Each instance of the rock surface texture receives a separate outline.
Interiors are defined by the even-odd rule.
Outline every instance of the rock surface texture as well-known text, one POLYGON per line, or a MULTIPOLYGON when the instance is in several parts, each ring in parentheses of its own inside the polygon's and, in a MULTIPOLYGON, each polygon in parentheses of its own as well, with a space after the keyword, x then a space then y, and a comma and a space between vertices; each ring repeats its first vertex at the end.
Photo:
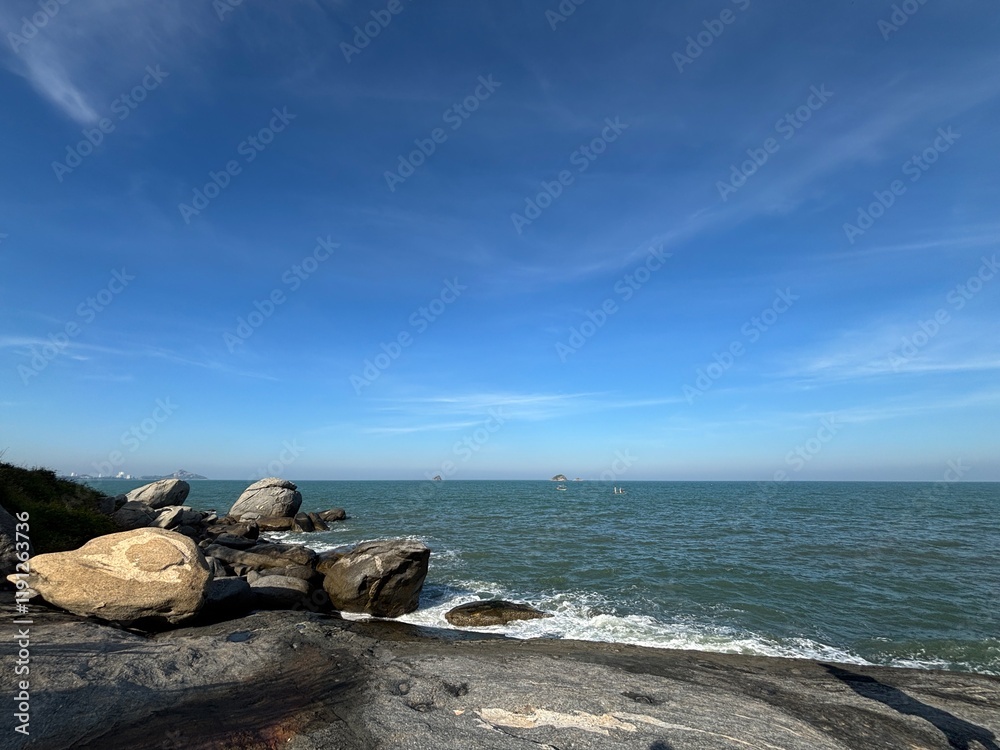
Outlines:
POLYGON ((302 497, 295 484, 287 480, 273 477, 261 480, 249 486, 231 508, 228 514, 243 521, 266 517, 294 517, 298 512, 302 502, 302 497))
POLYGON ((192 540, 170 531, 148 528, 97 537, 75 551, 39 555, 31 558, 28 585, 49 603, 73 613, 126 624, 140 622, 175 624, 196 614, 204 602, 211 574, 205 558, 192 540))
POLYGON ((324 587, 334 607, 340 611, 369 614, 380 617, 396 617, 414 611, 418 605, 419 597, 428 568, 430 549, 421 543, 408 540, 389 540, 363 543, 325 567, 324 587))
POLYGON ((146 485, 131 491, 126 496, 127 500, 144 503, 153 509, 157 509, 173 505, 182 505, 189 495, 190 485, 185 481, 177 479, 164 479, 146 485))
MULTIPOLYGON (((430 631, 394 623, 350 623, 308 613, 262 612, 234 621, 143 636, 33 606, 30 746, 56 750, 106 750, 118 748, 345 750, 567 750, 956 750, 996 750, 1000 731, 1000 679, 982 675, 869 667, 556 640, 517 641, 488 637, 443 640, 430 631)), ((12 638, 0 642, 0 658, 14 660, 17 647, 12 638)))

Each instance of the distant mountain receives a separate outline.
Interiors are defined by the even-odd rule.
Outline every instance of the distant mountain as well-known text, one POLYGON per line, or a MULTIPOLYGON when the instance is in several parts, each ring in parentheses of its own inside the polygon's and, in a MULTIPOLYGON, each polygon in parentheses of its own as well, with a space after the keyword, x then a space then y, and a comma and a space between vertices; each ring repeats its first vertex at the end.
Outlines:
POLYGON ((177 471, 170 475, 162 478, 170 478, 186 480, 206 480, 207 477, 197 474, 192 473, 182 469, 178 469, 177 471))

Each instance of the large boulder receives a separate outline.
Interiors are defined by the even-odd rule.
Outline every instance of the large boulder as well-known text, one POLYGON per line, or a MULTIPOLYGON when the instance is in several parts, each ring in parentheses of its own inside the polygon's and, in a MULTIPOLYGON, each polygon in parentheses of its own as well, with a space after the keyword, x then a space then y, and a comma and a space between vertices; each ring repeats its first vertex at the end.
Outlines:
POLYGON ((192 540, 173 532, 154 528, 146 528, 97 537, 75 551, 39 555, 31 558, 28 585, 51 604, 81 616, 95 616, 105 620, 121 623, 175 624, 196 614, 203 604, 211 574, 204 556, 192 540))
POLYGON ((484 627, 502 625, 518 620, 527 620, 552 617, 553 615, 536 609, 528 605, 501 600, 488 600, 472 602, 455 607, 445 614, 446 619, 451 625, 470 627, 484 627))
POLYGON ((153 509, 157 509, 173 505, 182 505, 190 491, 190 486, 187 482, 177 479, 164 479, 145 485, 126 494, 127 501, 134 501, 144 503, 153 509))
POLYGON ((298 512, 302 502, 302 497, 295 484, 287 480, 272 477, 261 480, 249 486, 231 508, 229 515, 241 520, 251 520, 264 517, 294 517, 298 512))
POLYGON ((430 549, 420 542, 408 540, 389 540, 363 543, 333 562, 326 570, 324 586, 335 609, 348 612, 365 613, 380 617, 396 617, 414 611, 418 605, 420 592, 427 573, 430 554, 430 549))
MULTIPOLYGON (((23 536, 19 541, 16 534, 17 520, 0 505, 0 575, 6 576, 15 572, 18 561, 19 563, 17 542, 22 541, 22 551, 26 551, 30 555, 32 551, 29 539, 30 533, 23 536)), ((26 527, 22 527, 23 532, 26 527)))

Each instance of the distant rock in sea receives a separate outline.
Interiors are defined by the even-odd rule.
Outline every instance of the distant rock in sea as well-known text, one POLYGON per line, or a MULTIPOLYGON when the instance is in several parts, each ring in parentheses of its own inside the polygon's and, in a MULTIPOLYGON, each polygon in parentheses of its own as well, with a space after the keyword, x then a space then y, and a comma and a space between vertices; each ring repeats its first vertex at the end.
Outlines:
POLYGON ((552 481, 564 482, 567 481, 567 477, 565 475, 561 474, 557 474, 551 478, 551 482, 552 481))
POLYGON ((436 475, 433 479, 432 481, 443 481, 442 477, 440 475, 436 475))

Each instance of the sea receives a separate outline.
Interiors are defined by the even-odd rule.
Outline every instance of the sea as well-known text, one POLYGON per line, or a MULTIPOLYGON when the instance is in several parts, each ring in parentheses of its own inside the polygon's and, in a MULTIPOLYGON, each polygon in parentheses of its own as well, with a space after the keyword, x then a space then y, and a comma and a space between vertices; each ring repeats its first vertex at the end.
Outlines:
MULTIPOLYGON (((404 537, 425 542, 433 551, 418 611, 399 619, 422 626, 450 629, 444 615, 453 606, 476 600, 499 598, 530 604, 555 616, 480 630, 518 638, 562 638, 634 644, 653 647, 1000 674, 1000 483, 734 482, 622 482, 619 495, 609 483, 591 481, 558 483, 550 481, 300 481, 304 511, 343 507, 349 517, 326 532, 269 534, 271 538, 325 551, 369 540, 404 537)), ((249 481, 191 481, 190 506, 225 513, 249 481)), ((91 486, 115 495, 144 483, 124 480, 93 480, 91 486)))

